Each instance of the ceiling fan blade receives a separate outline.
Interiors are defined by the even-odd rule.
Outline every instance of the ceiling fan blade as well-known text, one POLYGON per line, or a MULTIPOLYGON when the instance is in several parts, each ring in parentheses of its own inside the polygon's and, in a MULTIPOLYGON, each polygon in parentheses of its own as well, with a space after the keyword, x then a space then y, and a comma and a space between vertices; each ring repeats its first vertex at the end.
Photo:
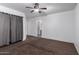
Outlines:
POLYGON ((31 10, 31 13, 35 11, 33 10, 31 10))
POLYGON ((34 9, 31 7, 25 7, 27 8, 34 9))
POLYGON ((39 8, 42 9, 46 10, 48 8, 39 8))

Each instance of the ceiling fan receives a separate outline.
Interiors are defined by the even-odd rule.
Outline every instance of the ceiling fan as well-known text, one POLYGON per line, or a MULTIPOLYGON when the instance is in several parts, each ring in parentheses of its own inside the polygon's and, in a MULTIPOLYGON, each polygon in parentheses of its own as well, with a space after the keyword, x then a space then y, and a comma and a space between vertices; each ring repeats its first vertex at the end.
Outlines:
POLYGON ((41 4, 37 3, 36 4, 35 2, 33 7, 25 7, 31 9, 30 13, 31 12, 32 13, 36 11, 37 12, 42 13, 43 10, 47 10, 47 8, 40 8, 39 5, 41 4))

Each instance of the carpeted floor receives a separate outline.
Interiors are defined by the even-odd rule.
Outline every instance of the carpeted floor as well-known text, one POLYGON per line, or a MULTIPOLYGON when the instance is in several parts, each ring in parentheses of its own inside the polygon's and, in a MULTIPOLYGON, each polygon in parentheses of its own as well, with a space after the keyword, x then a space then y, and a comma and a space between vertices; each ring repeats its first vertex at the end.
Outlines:
POLYGON ((0 54, 3 55, 78 55, 78 54, 74 46, 74 44, 65 42, 58 41, 49 39, 35 37, 33 36, 27 36, 27 40, 23 41, 13 44, 9 45, 10 46, 1 47, 0 50, 0 54))

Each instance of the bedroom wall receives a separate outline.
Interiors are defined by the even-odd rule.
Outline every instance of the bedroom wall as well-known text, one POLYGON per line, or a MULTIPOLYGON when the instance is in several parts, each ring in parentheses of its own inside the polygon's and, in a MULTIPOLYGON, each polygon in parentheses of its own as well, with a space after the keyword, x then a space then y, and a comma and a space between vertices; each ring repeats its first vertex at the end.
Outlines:
POLYGON ((28 20, 28 35, 38 36, 37 35, 37 21, 40 20, 41 20, 42 24, 41 29, 42 27, 42 37, 47 38, 58 40, 60 41, 71 42, 71 43, 74 42, 75 36, 75 27, 74 29, 75 25, 75 22, 74 24, 75 20, 73 19, 75 19, 74 15, 75 17, 75 11, 73 10, 69 11, 68 11, 57 13, 56 13, 49 15, 35 18, 31 19, 28 20))
POLYGON ((26 38, 27 30, 26 27, 27 29, 26 24, 26 17, 24 13, 20 12, 10 8, 3 6, 0 5, 0 12, 3 12, 16 15, 24 17, 23 18, 23 40, 27 39, 26 38))
POLYGON ((75 30, 76 38, 74 42, 76 48, 79 54, 79 5, 78 3, 75 9, 75 15, 76 17, 75 22, 76 20, 75 24, 76 22, 75 26, 76 32, 75 30))

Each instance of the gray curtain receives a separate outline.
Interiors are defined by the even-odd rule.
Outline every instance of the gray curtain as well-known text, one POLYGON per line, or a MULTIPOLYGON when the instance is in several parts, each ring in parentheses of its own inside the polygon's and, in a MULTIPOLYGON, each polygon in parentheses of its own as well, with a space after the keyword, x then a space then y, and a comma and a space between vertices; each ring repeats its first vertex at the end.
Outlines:
POLYGON ((23 22, 22 17, 17 16, 13 15, 11 15, 4 13, 0 13, 0 46, 4 45, 8 45, 10 43, 14 43, 23 39, 23 23, 22 20, 23 22))
POLYGON ((17 24, 16 20, 16 16, 12 15, 10 15, 10 22, 11 20, 10 27, 11 29, 10 34, 11 38, 10 36, 10 42, 12 43, 16 42, 16 22, 17 24))
POLYGON ((23 29, 22 17, 12 15, 10 16, 11 24, 11 41, 10 39, 11 43, 14 43, 18 41, 22 40, 23 34, 22 35, 23 31, 22 29, 23 29))
POLYGON ((10 31, 9 33, 10 29, 10 21, 9 23, 10 19, 10 18, 8 14, 0 13, 0 46, 4 45, 8 45, 9 43, 9 39, 10 41, 9 37, 10 33, 9 35, 10 31))
POLYGON ((16 26, 16 37, 17 35, 16 40, 19 41, 23 39, 23 26, 22 17, 17 16, 17 18, 16 23, 17 21, 16 26))

